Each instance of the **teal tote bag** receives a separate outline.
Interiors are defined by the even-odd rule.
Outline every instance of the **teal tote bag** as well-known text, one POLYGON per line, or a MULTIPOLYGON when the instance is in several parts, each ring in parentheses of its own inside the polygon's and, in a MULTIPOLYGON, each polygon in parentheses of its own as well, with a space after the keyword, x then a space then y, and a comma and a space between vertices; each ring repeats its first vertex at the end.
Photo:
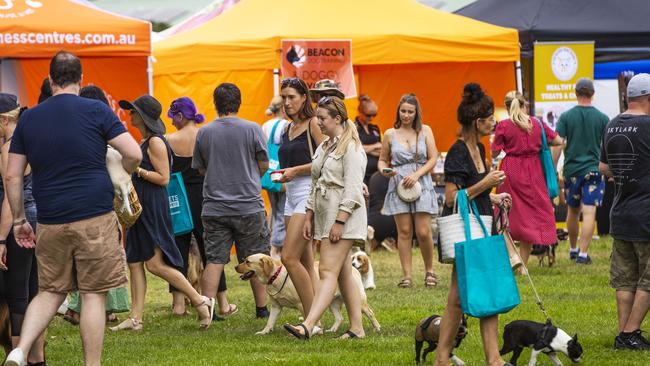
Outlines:
POLYGON ((267 143, 267 150, 269 158, 269 168, 261 178, 261 184, 262 188, 270 192, 280 192, 283 184, 279 183, 273 182, 270 177, 270 173, 274 171, 279 169, 279 160, 278 153, 280 145, 273 142, 275 136, 276 130, 278 126, 282 120, 280 118, 274 125, 271 132, 269 139, 267 143))
POLYGON ((455 260, 460 301, 463 312, 478 319, 508 312, 520 303, 518 288, 511 268, 504 238, 502 235, 492 236, 482 221, 475 203, 471 202, 471 212, 468 211, 469 204, 465 190, 460 190, 457 197, 459 210, 465 224, 465 233, 467 241, 455 243, 455 260), (469 214, 474 214, 485 234, 485 238, 471 240, 469 221, 469 214))
POLYGON ((171 174, 169 183, 167 187, 170 211, 172 221, 173 231, 175 236, 182 235, 191 232, 194 227, 190 208, 186 191, 181 173, 179 172, 171 174))
POLYGON ((553 199, 559 196, 559 187, 555 167, 553 161, 551 152, 549 148, 544 130, 544 126, 542 121, 537 120, 540 124, 542 131, 542 149, 539 154, 539 157, 541 161, 544 174, 549 196, 552 200, 553 199))

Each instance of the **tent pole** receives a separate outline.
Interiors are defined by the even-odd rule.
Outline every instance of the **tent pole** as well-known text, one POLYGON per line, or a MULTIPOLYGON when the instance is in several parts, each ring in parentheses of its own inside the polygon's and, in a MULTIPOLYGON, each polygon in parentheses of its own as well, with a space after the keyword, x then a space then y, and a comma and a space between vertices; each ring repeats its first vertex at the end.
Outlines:
POLYGON ((279 95, 279 69, 275 68, 274 68, 273 72, 274 92, 274 96, 279 95))
POLYGON ((523 94, 523 88, 522 73, 522 69, 521 62, 517 61, 515 64, 516 79, 516 83, 517 91, 523 94))
POLYGON ((153 74, 152 61, 152 57, 148 55, 147 59, 148 63, 147 67, 148 83, 148 93, 149 95, 153 95, 153 74))

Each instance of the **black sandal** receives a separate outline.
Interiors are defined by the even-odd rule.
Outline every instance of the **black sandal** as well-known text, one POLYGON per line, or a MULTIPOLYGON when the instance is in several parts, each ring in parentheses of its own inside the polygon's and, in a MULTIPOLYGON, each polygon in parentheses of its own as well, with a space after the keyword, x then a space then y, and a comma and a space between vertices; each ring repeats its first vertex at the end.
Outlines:
POLYGON ((337 338, 342 340, 347 339, 362 339, 359 336, 350 330, 348 330, 339 337, 337 338), (347 335, 347 337, 343 337, 346 335, 347 335))
POLYGON ((288 331, 290 334, 299 339, 303 340, 307 340, 311 337, 305 325, 301 323, 302 324, 298 324, 298 327, 302 327, 304 334, 298 333, 297 328, 292 325, 288 323, 287 323, 283 325, 284 329, 288 331))

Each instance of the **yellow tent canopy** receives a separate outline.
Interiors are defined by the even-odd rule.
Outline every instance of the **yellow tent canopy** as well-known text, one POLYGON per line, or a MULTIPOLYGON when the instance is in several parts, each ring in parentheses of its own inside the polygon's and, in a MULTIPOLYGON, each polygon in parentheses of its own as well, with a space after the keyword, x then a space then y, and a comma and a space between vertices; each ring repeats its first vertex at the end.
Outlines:
POLYGON ((422 101, 424 118, 433 129, 442 150, 446 150, 453 141, 456 132, 455 111, 464 83, 474 81, 481 83, 496 100, 501 100, 506 91, 514 88, 514 62, 519 59, 518 35, 516 30, 491 25, 456 15, 438 11, 411 0, 273 0, 243 0, 229 11, 194 29, 154 44, 154 92, 165 106, 175 98, 186 95, 194 99, 201 111, 211 117, 215 114, 211 99, 212 90, 221 82, 233 82, 241 88, 243 97, 242 117, 261 122, 264 111, 273 95, 273 69, 281 67, 280 40, 285 39, 352 39, 352 58, 359 92, 369 94, 379 105, 380 113, 376 122, 383 130, 393 125, 399 95, 414 91, 422 101))

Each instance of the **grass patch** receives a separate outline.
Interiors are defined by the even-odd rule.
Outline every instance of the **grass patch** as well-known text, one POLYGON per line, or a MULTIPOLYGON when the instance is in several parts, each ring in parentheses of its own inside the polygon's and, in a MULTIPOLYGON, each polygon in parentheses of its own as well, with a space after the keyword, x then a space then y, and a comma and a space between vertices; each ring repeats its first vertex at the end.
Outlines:
MULTIPOLYGON (((281 316, 274 332, 266 336, 254 336, 265 324, 265 320, 256 320, 249 284, 239 280, 230 264, 227 268, 230 301, 239 305, 241 311, 224 322, 215 322, 207 332, 198 332, 195 314, 182 318, 171 316, 171 299, 164 282, 150 275, 143 332, 106 332, 103 361, 105 365, 406 365, 414 363, 413 333, 417 322, 428 315, 444 313, 451 266, 436 264, 436 270, 440 278, 438 289, 425 289, 423 285, 423 269, 418 252, 414 252, 415 277, 413 289, 400 289, 396 286, 401 274, 397 255, 382 252, 372 255, 378 289, 367 293, 382 328, 381 334, 374 333, 369 323, 364 319, 368 338, 356 341, 340 341, 331 339, 333 335, 318 337, 308 342, 301 342, 288 336, 281 326, 285 322, 296 323, 299 313, 287 308, 281 316)), ((565 241, 558 246, 556 266, 550 269, 538 267, 534 257, 530 271, 550 315, 556 324, 572 335, 577 333, 585 351, 582 365, 650 365, 650 352, 613 351, 613 341, 617 328, 614 292, 608 285, 611 238, 595 241, 590 252, 595 264, 588 266, 577 266, 568 260, 568 245, 565 241)), ((78 329, 56 317, 47 333, 47 356, 49 365, 79 365, 83 363, 78 329)), ((525 278, 518 278, 522 304, 499 320, 501 329, 507 322, 517 319, 544 321, 525 278)), ((457 353, 469 365, 483 365, 483 355, 477 319, 469 319, 469 333, 457 353)), ((325 326, 332 325, 332 316, 328 311, 322 321, 325 326)), ((538 365, 553 365, 543 354, 538 360, 538 365)), ((520 359, 520 364, 527 364, 530 352, 526 350, 520 359)), ((559 355, 563 363, 571 363, 565 356, 559 355)), ((340 330, 347 330, 345 321, 340 330)), ((428 362, 435 356, 430 353, 428 362)), ((127 314, 119 314, 121 320, 127 314)))

